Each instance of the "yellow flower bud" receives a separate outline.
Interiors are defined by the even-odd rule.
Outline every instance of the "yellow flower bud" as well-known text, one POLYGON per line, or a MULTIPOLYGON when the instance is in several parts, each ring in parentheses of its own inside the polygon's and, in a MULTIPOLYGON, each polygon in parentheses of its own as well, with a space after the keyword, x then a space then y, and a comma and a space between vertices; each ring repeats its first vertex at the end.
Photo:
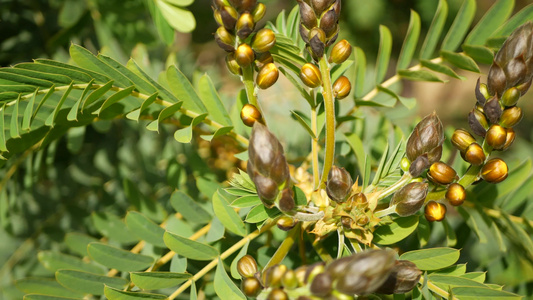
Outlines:
POLYGON ((456 206, 463 204, 466 198, 466 192, 463 186, 457 183, 452 183, 448 188, 446 192, 445 197, 451 205, 456 206))
POLYGON ((274 45, 276 41, 276 37, 274 33, 271 29, 270 29, 265 28, 258 31, 253 38, 252 43, 252 49, 257 52, 259 53, 263 53, 269 51, 274 45))
POLYGON ((502 159, 498 158, 493 158, 486 163, 483 167, 481 171, 481 177, 486 181, 492 183, 498 183, 506 179, 508 175, 508 167, 506 163, 502 159))
POLYGON ((345 76, 340 76, 334 83, 332 88, 335 97, 340 100, 345 98, 350 94, 351 88, 351 84, 347 77, 345 76))
POLYGON ((506 141, 507 131, 502 126, 495 124, 494 124, 488 130, 485 138, 488 145, 497 150, 498 150, 502 149, 506 141))
POLYGON ((338 64, 342 63, 348 59, 352 52, 352 47, 348 41, 344 39, 340 41, 332 48, 329 60, 330 63, 334 63, 338 64))
POLYGON ((250 104, 245 104, 241 110, 240 116, 242 121, 245 125, 249 127, 253 127, 253 124, 257 121, 262 122, 262 116, 260 112, 254 105, 250 104))
POLYGON ((453 168, 442 162, 434 162, 430 167, 427 175, 430 180, 437 184, 446 185, 451 183, 455 180, 457 173, 453 168))
POLYGON ((473 143, 469 146, 468 146, 465 152, 464 157, 465 161, 466 161, 473 165, 479 165, 483 164, 486 158, 486 156, 482 148, 479 144, 475 143, 473 143))
POLYGON ((243 278, 247 278, 254 277, 254 276, 258 271, 257 263, 255 259, 250 255, 245 255, 238 260, 237 265, 237 270, 239 273, 243 278))
POLYGON ((244 44, 239 45, 235 52, 235 58, 238 64, 242 67, 246 67, 250 66, 253 61, 255 60, 255 56, 253 51, 251 47, 247 44, 243 43, 244 44))
POLYGON ((505 109, 502 113, 502 114, 500 118, 500 125, 503 127, 508 128, 513 127, 520 122, 523 117, 523 113, 520 107, 515 106, 505 109))
POLYGON ((452 144, 459 150, 462 151, 466 151, 466 150, 472 143, 476 142, 475 138, 467 131, 463 129, 456 129, 453 134, 451 140, 452 144))
POLYGON ((322 79, 321 74, 319 68, 315 65, 311 63, 306 63, 302 68, 300 73, 300 77, 303 83, 307 86, 313 88, 319 87, 322 83, 322 79))
POLYGON ((276 67, 274 63, 270 63, 266 65, 259 71, 259 72, 256 78, 256 83, 258 87, 262 89, 266 89, 272 86, 278 80, 279 74, 278 68, 276 67))
POLYGON ((441 221, 444 219, 446 212, 446 206, 441 203, 435 202, 436 201, 431 201, 426 204, 426 206, 424 212, 425 217, 428 221, 432 222, 437 221, 441 221))
POLYGON ((254 277, 250 277, 248 278, 244 278, 241 283, 241 289, 246 296, 252 298, 253 298, 257 297, 262 290, 262 286, 258 279, 254 277))

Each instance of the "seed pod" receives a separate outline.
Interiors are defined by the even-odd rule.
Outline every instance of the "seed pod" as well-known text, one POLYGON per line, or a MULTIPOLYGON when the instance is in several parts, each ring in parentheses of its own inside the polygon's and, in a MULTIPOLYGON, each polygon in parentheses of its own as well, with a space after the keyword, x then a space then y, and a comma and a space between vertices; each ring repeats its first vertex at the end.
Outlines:
POLYGON ((347 97, 350 93, 351 89, 351 84, 350 82, 346 76, 340 76, 334 83, 332 87, 334 96, 338 99, 343 99, 347 97))
POLYGON ((253 51, 251 47, 247 44, 243 43, 244 44, 239 45, 235 52, 235 58, 237 62, 240 66, 244 68, 250 66, 253 61, 255 60, 255 56, 253 51))
POLYGON ((507 127, 506 132, 507 130, 506 141, 504 145, 501 150, 503 151, 508 149, 511 146, 515 139, 515 132, 512 128, 508 128, 507 127))
POLYGON ((500 119, 500 124, 502 127, 509 128, 513 127, 521 121, 523 117, 523 113, 521 109, 522 108, 516 107, 518 106, 515 106, 507 108, 503 111, 501 118, 500 119))
POLYGON ((322 79, 321 74, 319 68, 315 65, 311 63, 306 63, 301 69, 300 74, 300 78, 305 85, 311 88, 315 88, 320 86, 322 83, 322 79))
POLYGON ((260 282, 257 278, 253 277, 248 277, 250 278, 244 278, 241 283, 241 289, 246 296, 252 298, 253 298, 257 297, 262 290, 262 286, 260 282))
POLYGON ((456 129, 453 134, 451 140, 452 144, 461 152, 466 151, 467 147, 471 145, 472 143, 476 142, 475 138, 467 131, 463 129, 456 129))
POLYGON ((329 60, 330 63, 340 64, 347 60, 351 54, 352 52, 352 47, 348 41, 344 39, 340 41, 332 48, 329 60))
POLYGON ((493 148, 497 150, 498 150, 502 149, 504 145, 506 140, 507 132, 502 126, 495 124, 491 126, 487 132, 486 139, 487 144, 493 148))
POLYGON ((483 167, 481 171, 481 177, 486 181, 492 183, 498 183, 506 179, 508 175, 508 167, 506 163, 502 159, 498 158, 493 158, 488 161, 483 167))
POLYGON ((475 143, 472 143, 466 150, 464 156, 465 161, 473 165, 479 165, 483 164, 486 158, 485 154, 482 148, 479 144, 475 143))
POLYGON ((266 8, 265 4, 261 3, 257 3, 256 7, 255 8, 252 13, 254 23, 258 23, 264 16, 266 12, 266 8))
POLYGON ((254 275, 258 272, 258 268, 256 260, 250 255, 245 255, 239 259, 237 263, 237 270, 241 276, 241 277, 245 278, 249 278, 254 277, 254 275))
POLYGON ((328 174, 326 189, 329 198, 336 202, 344 202, 349 195, 352 187, 353 181, 349 173, 343 168, 339 168, 333 165, 328 174))
POLYGON ((286 292, 279 288, 275 288, 268 294, 266 300, 288 300, 289 298, 286 292))
POLYGON ((464 188, 461 184, 456 183, 452 183, 447 189, 445 196, 449 203, 454 206, 458 206, 463 204, 466 198, 466 192, 464 188))
POLYGON ((502 109, 498 100, 498 98, 494 97, 492 97, 492 98, 488 100, 483 109, 484 109, 484 113, 489 121, 493 124, 497 124, 499 120, 502 113, 502 109))
POLYGON ((274 33, 271 29, 263 28, 256 33, 252 40, 252 49, 258 53, 263 53, 269 51, 274 45, 276 41, 276 38, 274 33))
POLYGON ((265 52, 263 53, 257 53, 256 57, 255 64, 258 70, 262 69, 265 65, 269 64, 274 62, 273 58, 270 52, 265 52))
POLYGON ((217 30, 215 34, 215 40, 219 46, 219 47, 228 52, 232 52, 235 51, 234 45, 235 43, 235 37, 231 34, 223 27, 222 26, 217 29, 217 30))
POLYGON ((441 203, 433 201, 429 201, 426 205, 425 210, 425 214, 424 214, 426 219, 431 222, 437 221, 441 221, 444 219, 446 212, 446 206, 441 203))
POLYGON ((242 121, 245 125, 249 127, 253 127, 253 125, 256 121, 263 122, 261 113, 260 112, 254 105, 250 104, 245 104, 241 110, 240 116, 242 121))
POLYGON ((228 69, 232 74, 237 75, 242 75, 242 70, 241 68, 235 59, 235 56, 233 52, 229 53, 228 53, 225 60, 226 61, 226 65, 228 69))
POLYGON ((277 223, 276 223, 278 228, 284 231, 288 231, 295 227, 298 221, 288 216, 283 216, 278 219, 277 223))
MULTIPOLYGON (((416 125, 407 142, 407 157, 412 162, 419 156, 439 148, 443 144, 444 138, 442 123, 434 111, 433 113, 427 116, 416 125)), ((441 147, 439 151, 435 154, 432 153, 432 156, 438 156, 440 160, 441 147)), ((430 159, 428 155, 428 160, 430 159)))
POLYGON ((413 177, 417 177, 421 175, 423 171, 429 167, 430 165, 427 154, 423 154, 423 155, 418 156, 411 164, 409 168, 409 172, 413 177))
POLYGON ((395 252, 391 250, 371 250, 362 252, 350 257, 352 259, 334 265, 331 269, 329 265, 327 269, 333 279, 336 279, 335 289, 341 293, 351 295, 355 294, 359 295, 366 295, 375 292, 385 281, 391 272, 395 264, 395 252), (345 267, 341 270, 338 270, 340 266, 345 267))
POLYGON ((383 285, 378 288, 376 292, 382 294, 404 294, 410 292, 417 284, 421 278, 422 272, 415 264, 409 261, 405 260, 400 260, 396 262, 396 263, 391 273, 386 280, 383 285))
POLYGON ((298 287, 298 280, 296 274, 296 272, 292 270, 287 270, 283 276, 281 282, 282 282, 282 286, 286 289, 292 290, 298 287))
POLYGON ((276 83, 279 77, 279 73, 278 69, 275 65, 274 63, 270 63, 266 65, 259 71, 259 72, 256 78, 256 83, 258 87, 262 89, 266 89, 270 87, 276 83))
POLYGON ((478 135, 484 137, 489 126, 487 120, 485 116, 482 112, 475 108, 469 113, 468 118, 469 125, 473 132, 478 135))
POLYGON ((516 105, 520 97, 520 92, 517 88, 513 87, 512 87, 505 91, 502 96, 501 99, 502 104, 507 107, 516 105))
POLYGON ((442 162, 434 162, 430 167, 427 175, 429 179, 433 182, 437 184, 446 185, 451 183, 455 180, 457 173, 453 168, 442 162))
POLYGON ((327 273, 322 273, 315 276, 309 288, 310 292, 315 296, 321 297, 325 297, 331 293, 332 289, 332 280, 331 276, 327 273))
POLYGON ((419 211, 423 204, 428 193, 428 184, 420 182, 412 182, 403 187, 392 196, 391 204, 396 206, 395 210, 398 215, 403 216, 409 216, 414 214, 419 211))
POLYGON ((268 269, 263 272, 265 272, 264 277, 265 278, 264 283, 266 287, 268 287, 277 288, 281 286, 281 281, 283 277, 283 276, 287 270, 287 266, 279 264, 268 268, 268 269))

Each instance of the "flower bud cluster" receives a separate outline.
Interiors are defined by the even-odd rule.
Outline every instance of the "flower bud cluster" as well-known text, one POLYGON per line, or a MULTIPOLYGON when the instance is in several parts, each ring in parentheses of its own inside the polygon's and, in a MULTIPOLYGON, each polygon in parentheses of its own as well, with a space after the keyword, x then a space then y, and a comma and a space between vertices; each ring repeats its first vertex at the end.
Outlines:
POLYGON ((394 250, 367 250, 348 257, 337 259, 328 264, 318 263, 307 266, 302 266, 294 270, 289 269, 284 265, 275 265, 264 270, 261 275, 256 274, 252 277, 243 276, 243 292, 250 297, 255 297, 261 292, 263 299, 353 299, 354 295, 361 296, 375 293, 386 294, 401 294, 410 292, 419 282, 422 272, 411 261, 396 260, 394 250), (261 279, 258 285, 263 290, 258 292, 254 290, 248 293, 244 281, 252 281, 248 278, 261 279))
POLYGON ((436 113, 434 111, 433 113, 425 117, 416 125, 407 142, 406 149, 407 157, 411 163, 409 170, 409 172, 413 177, 417 177, 432 164, 439 161, 442 155, 442 146, 444 139, 443 127, 441 122, 436 113))
POLYGON ((262 89, 266 89, 273 85, 277 80, 279 76, 279 70, 273 63, 273 59, 269 51, 274 46, 276 39, 274 32, 270 29, 265 28, 254 32, 257 22, 261 20, 265 14, 266 8, 263 3, 258 3, 257 0, 214 0, 214 16, 219 26, 215 34, 215 40, 219 46, 228 53, 226 57, 226 64, 231 73, 238 75, 242 75, 242 68, 247 68, 254 65, 258 72, 256 79, 257 86, 262 89))
POLYGON ((250 177, 253 181, 256 187, 258 195, 262 202, 267 208, 278 207, 281 211, 286 212, 292 211, 295 207, 294 194, 291 185, 289 167, 284 154, 283 148, 279 141, 264 125, 259 122, 254 122, 252 132, 250 139, 250 145, 248 150, 249 158, 247 166, 247 171, 250 177))
POLYGON ((307 48, 314 60, 318 61, 324 55, 326 47, 332 45, 338 37, 339 29, 338 23, 341 7, 341 0, 297 0, 300 10, 300 34, 302 38, 307 45, 307 48))

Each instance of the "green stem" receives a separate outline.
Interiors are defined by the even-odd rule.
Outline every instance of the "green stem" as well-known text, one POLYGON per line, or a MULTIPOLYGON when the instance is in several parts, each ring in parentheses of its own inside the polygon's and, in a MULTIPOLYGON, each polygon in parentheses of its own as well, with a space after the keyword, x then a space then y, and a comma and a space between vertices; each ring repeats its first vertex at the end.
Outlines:
MULTIPOLYGON (((478 175, 481 169, 481 166, 475 166, 471 165, 467 171, 461 178, 458 182, 460 184, 465 188, 466 188, 476 181, 478 177, 478 175)), ((430 200, 436 201, 444 198, 445 196, 446 190, 435 192, 430 192, 427 196, 425 202, 432 201, 430 200)))
POLYGON ((327 263, 333 260, 333 259, 324 246, 321 239, 317 238, 316 238, 314 242, 312 244, 313 247, 322 260, 323 261, 327 263))
POLYGON ((265 270, 270 267, 280 263, 286 256, 296 241, 298 237, 300 234, 301 226, 297 226, 292 229, 289 232, 287 236, 274 254, 264 268, 264 270, 265 270))
POLYGON ((380 218, 391 214, 396 212, 395 209, 396 209, 396 205, 392 205, 385 209, 380 211, 378 211, 375 213, 374 214, 375 217, 380 218))
POLYGON ((325 108, 326 120, 326 124, 325 155, 322 176, 320 183, 320 187, 325 187, 325 183, 327 179, 327 176, 333 164, 335 148, 335 114, 334 101, 329 67, 324 55, 320 60, 319 63, 322 79, 323 95, 325 108))
POLYGON ((248 98, 248 102, 256 107, 261 111, 258 105, 257 99, 255 91, 255 86, 253 78, 253 70, 251 66, 246 67, 242 68, 242 81, 245 87, 246 93, 248 98))
POLYGON ((318 146, 318 135, 317 114, 316 107, 311 108, 311 127, 315 137, 312 138, 312 166, 314 182, 314 189, 318 189, 320 179, 319 170, 318 146))

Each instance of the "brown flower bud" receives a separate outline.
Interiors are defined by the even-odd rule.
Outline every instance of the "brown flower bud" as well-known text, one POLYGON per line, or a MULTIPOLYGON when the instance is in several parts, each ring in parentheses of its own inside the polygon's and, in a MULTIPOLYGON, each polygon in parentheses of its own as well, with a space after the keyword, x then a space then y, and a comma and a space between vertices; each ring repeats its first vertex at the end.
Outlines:
POLYGON ((410 164, 410 166, 408 170, 411 175, 411 176, 416 177, 420 176, 424 170, 428 168, 429 167, 431 163, 429 162, 427 154, 423 154, 419 156, 410 164))
POLYGON ((333 282, 331 276, 327 273, 322 273, 317 275, 316 275, 310 285, 309 289, 312 294, 319 297, 325 297, 331 293, 332 289, 332 284, 333 282))
POLYGON ((508 107, 516 105, 521 95, 520 96, 520 91, 515 87, 511 87, 503 93, 503 96, 501 97, 501 101, 503 105, 508 107))
POLYGON ((306 44, 309 44, 309 37, 310 29, 306 28, 302 23, 300 23, 299 28, 299 32, 302 39, 306 44))
POLYGON ((273 58, 270 52, 265 52, 263 53, 257 53, 256 57, 255 64, 258 70, 262 69, 265 65, 269 64, 274 62, 273 58))
POLYGON ((301 69, 300 74, 300 78, 305 85, 309 87, 314 88, 319 87, 322 83, 322 79, 321 74, 319 68, 315 65, 311 63, 306 63, 301 69))
POLYGON ((498 150, 502 149, 504 145, 506 140, 507 132, 502 126, 495 124, 491 126, 487 132, 486 137, 486 141, 488 145, 497 150, 498 150))
POLYGON ((329 198, 336 202, 344 202, 349 195, 352 187, 353 181, 349 173, 343 168, 339 168, 333 165, 328 174, 326 189, 329 198))
POLYGON ((279 73, 278 69, 275 65, 274 63, 270 63, 266 65, 259 71, 259 72, 256 78, 256 83, 258 87, 262 89, 266 89, 270 87, 275 84, 279 77, 279 73))
POLYGON ((484 137, 486 133, 486 131, 489 127, 486 117, 481 111, 475 108, 469 113, 468 118, 469 125, 473 132, 478 135, 484 137))
MULTIPOLYGON (((526 81, 526 82, 516 86, 516 88, 520 91, 520 95, 522 96, 527 93, 527 92, 531 86, 533 79, 528 80, 530 81, 526 81)), ((530 64, 532 60, 533 61, 531 58, 530 60, 530 64)))
MULTIPOLYGON (((317 20, 317 18, 313 10, 310 5, 303 1, 298 1, 299 6, 300 16, 301 25, 305 26, 308 30, 313 28, 317 26, 318 25, 317 20)), ((306 36, 306 39, 308 39, 308 36, 306 36)))
POLYGON ((502 113, 502 109, 498 100, 498 98, 494 97, 493 97, 487 101, 483 108, 484 112, 484 113, 489 121, 493 124, 499 123, 498 122, 502 113))
POLYGON ((472 143, 466 150, 464 156, 464 160, 473 165, 479 165, 483 164, 486 158, 486 156, 482 148, 479 144, 475 143, 472 143))
POLYGON ((235 51, 234 45, 235 43, 235 37, 231 34, 223 27, 222 26, 217 29, 217 30, 215 34, 215 40, 219 46, 219 47, 228 52, 232 52, 235 51))
POLYGON ((347 77, 345 76, 340 76, 334 83, 332 87, 334 96, 338 99, 343 99, 347 97, 350 94, 351 90, 351 84, 347 77))
POLYGON ((396 206, 395 210, 398 215, 403 216, 409 216, 415 214, 422 206, 428 193, 428 184, 420 182, 412 182, 403 187, 394 194, 391 201, 391 205, 395 205, 396 206))
POLYGON ((239 9, 241 12, 248 12, 253 11, 257 3, 257 0, 240 0, 240 4, 239 9))
POLYGON ((506 179, 508 175, 508 167, 506 163, 502 159, 498 158, 493 158, 488 161, 483 167, 481 171, 481 177, 486 181, 492 183, 498 183, 506 179))
POLYGON ((241 276, 241 277, 245 278, 249 278, 254 277, 254 275, 258 272, 258 268, 256 260, 250 255, 245 255, 239 259, 237 263, 237 270, 241 276))
POLYGON ((523 113, 521 109, 522 108, 516 107, 518 106, 515 106, 507 108, 503 111, 501 118, 500 119, 500 124, 502 127, 509 128, 513 127, 521 121, 523 117, 523 113))
POLYGON ((341 224, 344 228, 351 229, 352 227, 353 222, 352 218, 351 218, 347 216, 342 216, 341 219, 341 224))
POLYGON ((327 9, 337 0, 310 0, 311 3, 316 15, 319 16, 327 9))
POLYGON ((338 21, 338 16, 333 9, 332 9, 328 11, 321 17, 320 22, 320 27, 324 32, 328 37, 336 28, 334 27, 337 25, 338 21))
POLYGON ((464 188, 461 184, 456 183, 452 183, 452 184, 448 186, 445 196, 449 203, 454 206, 458 206, 463 204, 466 198, 466 192, 464 188))
POLYGON ((256 7, 255 8, 252 13, 254 23, 258 23, 264 16, 266 12, 266 8, 265 4, 261 3, 257 3, 256 7))
POLYGON ((495 62, 494 61, 488 73, 487 81, 489 92, 496 95, 501 96, 505 89, 506 85, 506 81, 505 74, 502 68, 495 62))
POLYGON ((274 202, 279 192, 278 187, 275 181, 268 177, 262 175, 255 171, 253 178, 253 180, 256 186, 257 192, 259 197, 267 208, 271 208, 274 206, 274 202))
POLYGON ((309 33, 309 45, 308 50, 315 61, 318 61, 324 54, 325 48, 326 46, 325 41, 326 43, 326 35, 323 30, 317 27, 314 27, 309 33))
POLYGON ((287 300, 290 298, 284 290, 279 288, 275 288, 268 294, 266 300, 287 300))
POLYGON ((298 221, 288 216, 283 216, 279 218, 276 224, 278 228, 284 231, 288 231, 295 227, 298 221))
POLYGON ((237 62, 235 58, 235 56, 233 52, 229 53, 228 53, 226 57, 226 65, 228 69, 232 74, 237 75, 242 75, 242 70, 240 66, 237 62))
POLYGON ((456 171, 448 165, 442 162, 434 162, 430 167, 427 175, 429 179, 433 182, 437 184, 446 185, 452 183, 455 179, 457 175, 456 171))
POLYGON ((446 212, 446 206, 441 203, 433 201, 429 201, 426 205, 425 210, 425 214, 424 214, 426 219, 431 222, 437 221, 441 221, 444 219, 446 212))
POLYGON ((350 56, 352 52, 352 47, 348 41, 344 39, 340 41, 332 48, 331 53, 329 58, 329 62, 332 63, 340 64, 347 60, 350 56))
POLYGON ((274 45, 276 41, 276 37, 274 33, 271 29, 263 28, 256 33, 252 40, 252 49, 257 52, 259 53, 263 53, 269 51, 274 45))
POLYGON ((253 298, 257 297, 262 290, 262 286, 260 282, 257 278, 253 277, 248 277, 250 278, 244 278, 241 283, 241 289, 246 296, 252 298, 253 298))
POLYGON ((351 295, 355 294, 360 295, 366 295, 375 292, 385 281, 391 272, 395 264, 395 252, 391 250, 369 250, 349 257, 347 261, 342 258, 339 263, 333 262, 327 267, 327 271, 331 276, 331 278, 336 279, 335 289, 340 292, 346 294, 351 295), (340 271, 339 267, 345 267, 340 271))
MULTIPOLYGON (((428 153, 441 146, 444 140, 444 137, 442 123, 434 111, 433 113, 427 116, 416 125, 407 142, 407 157, 412 162, 421 155, 428 153)), ((437 155, 442 152, 437 150, 437 155)), ((436 156, 436 154, 432 154, 432 156, 436 156)), ((429 161, 429 154, 428 159, 429 161)))
POLYGON ((506 150, 511 146, 515 139, 515 132, 512 128, 508 128, 507 127, 506 132, 507 130, 506 141, 504 145, 501 150, 506 150))
POLYGON ((250 66, 253 61, 255 60, 255 56, 253 51, 251 47, 247 44, 243 43, 244 44, 239 45, 235 52, 235 58, 238 64, 242 67, 246 67, 250 66))
POLYGON ((404 294, 410 292, 418 283, 422 275, 422 271, 413 263, 409 261, 405 260, 400 260, 396 262, 396 263, 391 273, 386 280, 383 285, 378 288, 377 293, 386 294, 404 294))
POLYGON ((284 188, 281 194, 281 198, 279 199, 278 208, 283 212, 288 212, 293 211, 295 207, 294 194, 293 190, 290 188, 284 188))
POLYGON ((229 6, 224 6, 219 10, 220 20, 223 26, 229 31, 233 31, 237 22, 238 14, 238 13, 233 7, 229 6))
POLYGON ((308 266, 306 269, 304 280, 305 285, 306 284, 312 282, 315 276, 324 272, 325 266, 324 268, 325 263, 323 262, 318 262, 308 266))
POLYGON ((467 131, 463 129, 456 129, 453 134, 451 140, 452 144, 461 152, 466 151, 467 147, 471 145, 472 143, 476 142, 475 138, 467 131))
MULTIPOLYGON (((481 91, 481 86, 480 79, 479 77, 476 84, 475 93, 476 99, 478 104, 482 106, 485 105, 486 101, 486 99, 488 99, 489 98, 484 96, 486 95, 481 91)), ((486 85, 485 88, 486 90, 486 85)))

